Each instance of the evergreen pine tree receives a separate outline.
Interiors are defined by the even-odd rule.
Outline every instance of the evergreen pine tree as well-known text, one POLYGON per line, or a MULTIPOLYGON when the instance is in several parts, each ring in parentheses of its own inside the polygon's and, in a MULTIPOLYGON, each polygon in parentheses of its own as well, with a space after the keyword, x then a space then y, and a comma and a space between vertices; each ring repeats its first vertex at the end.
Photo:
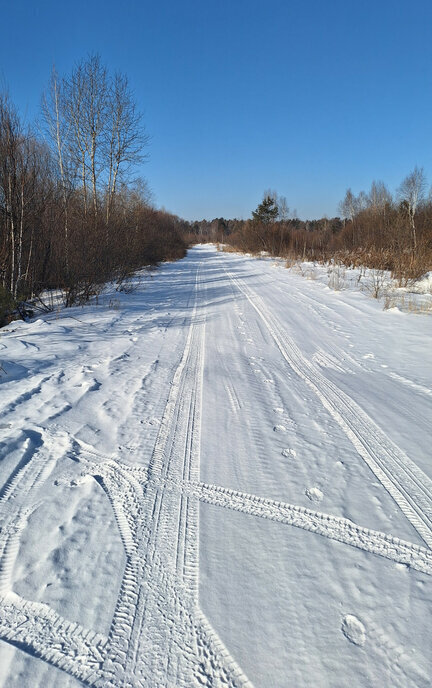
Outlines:
POLYGON ((276 220, 278 215, 279 211, 275 198, 270 195, 266 195, 263 200, 258 206, 256 210, 252 212, 253 220, 259 222, 266 224, 276 220))

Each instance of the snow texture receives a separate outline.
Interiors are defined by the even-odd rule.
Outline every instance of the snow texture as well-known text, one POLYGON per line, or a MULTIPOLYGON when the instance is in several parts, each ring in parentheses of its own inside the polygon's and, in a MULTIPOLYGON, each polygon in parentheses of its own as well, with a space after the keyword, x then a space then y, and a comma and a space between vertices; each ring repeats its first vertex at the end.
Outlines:
POLYGON ((322 688, 425 688, 432 683, 432 660, 430 624, 432 557, 432 488, 430 454, 432 403, 432 318, 387 310, 360 290, 331 291, 325 283, 267 260, 219 252, 208 245, 192 248, 184 260, 162 266, 151 280, 137 279, 136 290, 125 295, 108 290, 99 304, 50 314, 28 323, 12 323, 0 333, 0 687, 5 688, 73 688, 80 685, 110 688, 271 687, 322 688))
POLYGON ((366 634, 365 627, 358 618, 353 615, 346 615, 343 620, 342 627, 342 631, 349 641, 356 645, 361 646, 365 645, 366 634))

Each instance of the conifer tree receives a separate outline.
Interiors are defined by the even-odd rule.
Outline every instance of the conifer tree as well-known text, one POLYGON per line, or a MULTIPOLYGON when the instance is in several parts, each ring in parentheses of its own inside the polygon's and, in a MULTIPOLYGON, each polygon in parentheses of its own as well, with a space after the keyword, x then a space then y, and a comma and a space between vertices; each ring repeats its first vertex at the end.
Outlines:
POLYGON ((277 219, 279 211, 275 197, 270 195, 271 194, 266 194, 262 202, 258 206, 256 210, 252 212, 253 220, 262 223, 267 224, 277 219))

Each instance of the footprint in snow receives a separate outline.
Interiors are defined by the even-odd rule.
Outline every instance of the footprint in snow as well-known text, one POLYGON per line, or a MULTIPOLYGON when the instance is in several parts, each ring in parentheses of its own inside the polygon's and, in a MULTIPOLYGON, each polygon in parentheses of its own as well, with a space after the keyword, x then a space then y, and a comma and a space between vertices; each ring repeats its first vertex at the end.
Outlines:
POLYGON ((344 634, 349 641, 356 645, 361 646, 365 645, 366 635, 366 631, 365 627, 361 621, 354 615, 348 614, 343 619, 341 629, 344 634))
POLYGON ((152 426, 155 425, 160 425, 161 422, 159 418, 153 417, 151 417, 147 419, 146 418, 145 423, 152 426))
POLYGON ((323 497, 323 493, 320 489, 316 487, 312 487, 305 490, 305 493, 308 498, 312 501, 316 503, 318 503, 322 501, 323 497))

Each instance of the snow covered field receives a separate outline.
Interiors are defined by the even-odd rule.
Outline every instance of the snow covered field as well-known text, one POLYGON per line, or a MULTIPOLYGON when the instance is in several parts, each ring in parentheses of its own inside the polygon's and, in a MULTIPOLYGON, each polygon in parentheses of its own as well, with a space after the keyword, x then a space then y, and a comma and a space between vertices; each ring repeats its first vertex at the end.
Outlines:
POLYGON ((216 251, 214 246, 198 246, 182 261, 165 265, 132 294, 108 294, 101 304, 49 315, 30 323, 14 323, 0 331, 0 620, 0 686, 7 688, 135 687, 254 686, 264 688, 428 688, 432 682, 431 582, 432 566, 432 469, 430 432, 432 417, 432 317, 387 310, 361 291, 338 291, 267 262, 216 251))

